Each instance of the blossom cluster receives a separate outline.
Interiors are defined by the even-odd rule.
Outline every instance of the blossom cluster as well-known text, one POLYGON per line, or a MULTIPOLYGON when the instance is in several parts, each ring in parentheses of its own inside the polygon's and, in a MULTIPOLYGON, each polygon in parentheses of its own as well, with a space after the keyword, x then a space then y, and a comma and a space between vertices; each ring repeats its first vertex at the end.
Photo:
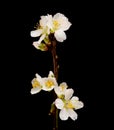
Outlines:
POLYGON ((50 36, 53 35, 55 39, 59 42, 64 42, 62 41, 66 40, 67 36, 66 37, 65 31, 69 29, 72 24, 69 22, 68 18, 63 15, 64 14, 58 13, 54 15, 55 16, 49 15, 49 14, 45 16, 41 16, 41 18, 37 27, 36 30, 31 31, 31 37, 37 37, 41 36, 40 37, 38 41, 33 42, 33 46, 37 49, 38 49, 42 51, 47 51, 48 49, 48 45, 49 47, 51 43, 50 36))
POLYGON ((71 88, 69 88, 66 82, 63 82, 58 85, 58 84, 54 75, 52 71, 49 71, 49 73, 47 77, 42 77, 38 74, 36 74, 36 77, 31 81, 32 85, 31 94, 36 94, 40 92, 42 90, 50 92, 50 91, 54 90, 55 94, 57 95, 57 99, 54 99, 56 100, 52 103, 57 107, 55 108, 60 109, 60 111, 59 116, 61 120, 66 120, 70 117, 72 120, 76 120, 77 118, 77 113, 73 110, 76 110, 82 108, 84 105, 82 101, 79 101, 79 98, 77 96, 73 96, 74 92, 75 91, 71 88))
MULTIPOLYGON (((30 92, 32 95, 35 94, 36 94, 43 90, 44 91, 48 91, 48 92, 52 91, 55 93, 56 97, 57 98, 53 100, 52 107, 53 105, 58 109, 60 110, 59 115, 60 119, 62 120, 66 120, 70 117, 72 120, 76 120, 78 116, 75 110, 82 108, 84 105, 82 101, 80 101, 78 97, 73 95, 74 94, 74 90, 71 88, 69 88, 66 82, 63 82, 59 84, 58 85, 56 77, 52 71, 49 71, 49 73, 47 77, 42 77, 38 74, 36 74, 34 79, 31 81, 32 85, 32 88, 30 92)), ((41 50, 42 51, 47 51, 50 47, 50 49, 54 49, 52 48, 55 47, 50 45, 54 45, 55 41, 62 42, 67 38, 65 31, 66 31, 70 28, 71 24, 66 16, 60 13, 56 13, 54 16, 50 15, 49 14, 45 16, 41 16, 41 18, 37 27, 36 26, 36 30, 31 31, 30 35, 32 36, 30 37, 40 37, 38 41, 33 42, 33 46, 37 49, 41 50)), ((56 54, 54 53, 51 54, 55 56, 54 59, 56 59, 56 54)), ((55 62, 56 62, 55 60, 54 64, 55 66, 55 62)), ((55 67, 57 67, 56 65, 55 67)))

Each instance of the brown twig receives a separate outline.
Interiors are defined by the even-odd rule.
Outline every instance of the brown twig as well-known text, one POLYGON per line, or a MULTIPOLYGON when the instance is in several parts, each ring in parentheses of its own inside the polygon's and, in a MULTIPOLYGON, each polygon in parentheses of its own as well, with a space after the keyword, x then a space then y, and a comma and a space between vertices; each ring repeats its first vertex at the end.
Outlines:
MULTIPOLYGON (((58 57, 56 53, 56 41, 52 35, 51 40, 52 41, 51 44, 52 45, 51 48, 52 46, 51 50, 53 61, 53 69, 56 80, 58 80, 58 57)), ((58 109, 55 107, 53 114, 53 119, 54 117, 53 124, 53 130, 58 130, 58 109)), ((54 92, 54 97, 56 100, 57 97, 55 93, 54 92)))

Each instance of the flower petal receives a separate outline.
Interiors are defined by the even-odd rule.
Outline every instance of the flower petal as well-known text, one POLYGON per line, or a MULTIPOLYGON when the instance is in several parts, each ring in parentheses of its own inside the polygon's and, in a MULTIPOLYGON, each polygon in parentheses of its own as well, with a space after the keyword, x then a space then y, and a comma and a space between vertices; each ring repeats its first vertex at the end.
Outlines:
POLYGON ((47 16, 41 16, 41 18, 39 22, 41 27, 45 27, 47 24, 47 16))
POLYGON ((64 103, 61 99, 57 98, 55 101, 55 105, 58 109, 62 109, 64 107, 64 103))
POLYGON ((68 86, 66 86, 68 85, 64 82, 60 84, 59 87, 55 87, 54 90, 58 97, 64 96, 65 94, 65 92, 68 86))
POLYGON ((55 77, 53 72, 51 71, 49 71, 48 77, 55 77))
POLYGON ((46 35, 47 34, 43 34, 40 38, 38 42, 39 45, 44 39, 46 35))
POLYGON ((59 88, 58 86, 54 88, 54 90, 57 95, 57 96, 61 95, 60 90, 60 86, 59 88))
POLYGON ((67 120, 69 116, 69 114, 66 109, 62 109, 59 114, 60 119, 63 120, 67 120))
POLYGON ((30 93, 33 94, 39 93, 41 91, 41 87, 35 87, 37 88, 32 88, 30 93))
POLYGON ((52 19, 52 15, 49 15, 48 13, 47 18, 48 20, 47 25, 49 29, 52 29, 53 25, 52 19))
POLYGON ((60 28, 64 31, 68 30, 72 24, 70 22, 66 21, 65 20, 64 24, 62 24, 60 28))
POLYGON ((40 47, 39 47, 42 41, 45 37, 45 34, 43 34, 37 42, 33 42, 33 46, 37 49, 40 49, 40 47))
POLYGON ((66 17, 64 15, 60 13, 56 13, 53 17, 53 19, 58 20, 62 18, 62 17, 66 17))
POLYGON ((48 26, 46 27, 52 28, 52 15, 47 14, 49 15, 45 16, 41 16, 40 25, 40 26, 44 28, 44 27, 48 26))
POLYGON ((80 99, 76 96, 73 96, 71 99, 71 101, 78 101, 80 99))
POLYGON ((66 88, 67 90, 68 86, 66 82, 62 82, 60 85, 61 88, 65 90, 66 88))
POLYGON ((42 86, 43 85, 43 81, 41 76, 40 75, 36 73, 36 78, 39 82, 41 85, 42 86))
POLYGON ((69 116, 72 120, 76 120, 78 116, 76 112, 72 109, 68 109, 67 112, 68 110, 69 116))
POLYGON ((75 103, 75 109, 79 109, 84 107, 84 103, 81 101, 79 101, 75 103))
POLYGON ((39 46, 38 40, 37 42, 33 42, 33 46, 37 49, 40 49, 39 46))
POLYGON ((56 30, 58 31, 55 31, 54 35, 57 41, 62 42, 65 40, 66 40, 66 36, 65 32, 61 30, 56 30))
POLYGON ((36 73, 35 75, 38 80, 42 78, 41 77, 40 75, 36 73))
POLYGON ((70 101, 71 101, 71 102, 73 105, 75 109, 79 109, 83 107, 84 106, 83 102, 79 101, 79 98, 75 96, 73 96, 70 101))
POLYGON ((74 92, 74 90, 72 89, 67 89, 65 92, 65 99, 68 100, 71 98, 74 92))
POLYGON ((30 35, 32 36, 30 37, 37 37, 41 35, 42 33, 42 29, 38 29, 38 30, 31 31, 30 35))

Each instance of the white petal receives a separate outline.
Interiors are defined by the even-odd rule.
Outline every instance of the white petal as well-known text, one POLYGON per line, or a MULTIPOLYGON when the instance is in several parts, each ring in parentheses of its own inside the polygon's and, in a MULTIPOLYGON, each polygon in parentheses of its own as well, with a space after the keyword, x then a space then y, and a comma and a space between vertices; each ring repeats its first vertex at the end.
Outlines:
POLYGON ((55 31, 54 35, 57 41, 62 42, 65 40, 66 40, 66 36, 65 32, 61 30, 56 30, 58 31, 55 31))
POLYGON ((69 87, 68 86, 66 82, 62 82, 60 85, 61 88, 65 90, 69 87))
POLYGON ((79 109, 84 107, 84 103, 80 101, 78 101, 73 104, 75 107, 75 109, 79 109))
POLYGON ((83 107, 84 106, 83 102, 79 101, 79 98, 75 96, 73 96, 70 101, 71 101, 71 102, 73 105, 75 109, 79 109, 83 107))
POLYGON ((49 71, 48 77, 54 77, 54 73, 51 71, 49 71))
POLYGON ((42 87, 43 85, 43 81, 41 76, 37 74, 36 73, 36 77, 38 81, 41 85, 42 87))
POLYGON ((49 15, 45 16, 41 16, 40 25, 41 27, 45 28, 47 26, 49 29, 52 28, 52 15, 47 14, 49 15))
POLYGON ((41 27, 45 27, 47 24, 47 16, 41 16, 41 18, 39 22, 41 27))
POLYGON ((44 33, 37 42, 33 42, 33 46, 37 49, 41 49, 39 47, 42 41, 42 39, 43 41, 46 35, 44 33))
POLYGON ((37 79, 41 79, 41 76, 40 75, 36 73, 35 75, 37 79))
POLYGON ((68 30, 72 24, 70 22, 66 21, 67 22, 63 22, 65 23, 61 25, 60 28, 64 31, 68 30))
POLYGON ((31 31, 31 35, 30 33, 31 37, 37 37, 41 35, 42 33, 42 29, 38 29, 38 30, 31 31))
POLYGON ((38 42, 37 40, 37 42, 33 42, 33 46, 37 49, 41 49, 39 47, 40 44, 38 42))
POLYGON ((48 20, 47 25, 49 29, 52 29, 53 26, 52 15, 49 15, 48 13, 47 18, 48 20))
POLYGON ((69 116, 69 114, 66 109, 62 109, 59 114, 60 119, 63 120, 67 120, 69 116))
POLYGON ((60 86, 59 88, 58 86, 54 88, 54 90, 58 97, 61 93, 60 90, 60 86))
POLYGON ((76 96, 73 96, 71 99, 71 101, 78 101, 80 99, 76 96))
POLYGON ((39 45, 44 39, 46 35, 44 33, 40 38, 38 42, 39 45))
POLYGON ((61 99, 57 98, 55 101, 55 105, 58 109, 62 109, 64 107, 64 103, 61 99))
POLYGON ((35 94, 40 92, 41 91, 41 87, 35 87, 37 88, 32 88, 31 90, 31 94, 35 94))
POLYGON ((76 112, 72 109, 68 109, 67 112, 68 110, 69 116, 72 120, 76 120, 78 116, 76 112))
POLYGON ((66 17, 64 15, 60 13, 56 13, 53 17, 53 19, 57 20, 63 17, 66 17))
POLYGON ((67 85, 64 81, 63 83, 61 83, 59 87, 55 87, 54 89, 56 94, 57 94, 58 97, 62 97, 60 96, 65 95, 65 92, 68 86, 67 85))
POLYGON ((65 92, 65 99, 68 100, 71 98, 74 92, 74 90, 72 89, 67 89, 65 92))

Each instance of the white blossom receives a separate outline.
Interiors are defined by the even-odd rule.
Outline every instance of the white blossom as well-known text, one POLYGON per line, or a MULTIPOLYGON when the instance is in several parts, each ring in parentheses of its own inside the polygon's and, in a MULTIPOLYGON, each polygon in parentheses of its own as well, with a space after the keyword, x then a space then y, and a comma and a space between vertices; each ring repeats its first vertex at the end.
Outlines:
POLYGON ((32 31, 31 30, 31 35, 30 33, 31 37, 39 37, 40 36, 39 40, 35 42, 33 42, 33 46, 38 49, 42 50, 40 46, 41 46, 42 41, 46 38, 49 38, 47 37, 50 33, 50 25, 52 17, 51 15, 46 15, 48 16, 41 16, 40 23, 37 29, 32 31))
POLYGON ((31 94, 35 94, 38 93, 42 90, 46 91, 50 91, 54 89, 53 88, 58 86, 56 79, 52 71, 49 71, 48 77, 41 77, 40 75, 36 74, 36 78, 33 79, 31 83, 32 83, 32 87, 33 87, 31 90, 31 94))
POLYGON ((79 98, 75 96, 72 97, 73 93, 74 93, 73 89, 68 89, 65 91, 65 95, 64 99, 57 98, 55 101, 55 105, 59 110, 60 108, 60 111, 59 116, 61 120, 66 120, 70 117, 72 120, 76 120, 78 116, 76 112, 74 110, 82 108, 84 106, 83 102, 79 101, 79 98))
POLYGON ((50 44, 49 34, 50 36, 50 34, 54 34, 54 38, 55 37, 57 41, 62 42, 65 40, 66 40, 67 36, 66 37, 65 31, 69 29, 71 25, 71 23, 69 22, 67 17, 64 17, 66 16, 60 13, 55 14, 52 18, 52 15, 41 16, 40 18, 42 18, 39 21, 39 26, 36 28, 37 29, 30 32, 31 37, 40 37, 38 41, 33 42, 33 46, 37 49, 39 49, 43 51, 46 51, 47 50, 47 46, 45 44, 44 46, 44 42, 46 44, 50 44), (48 41, 47 43, 45 42, 48 41))
POLYGON ((53 19, 53 23, 52 27, 53 25, 52 30, 54 33, 54 35, 57 41, 62 42, 65 40, 66 40, 66 35, 64 31, 68 30, 70 28, 71 24, 68 20, 68 18, 63 15, 64 14, 58 13, 54 15, 53 19))
POLYGON ((33 87, 31 90, 31 94, 35 94, 40 92, 42 90, 42 86, 43 82, 41 76, 37 74, 36 73, 36 78, 33 79, 31 83, 32 83, 32 87, 33 87))
POLYGON ((43 78, 43 83, 44 81, 43 88, 42 89, 46 91, 50 91, 55 87, 57 86, 57 83, 55 78, 51 77, 46 77, 48 78, 43 78))

